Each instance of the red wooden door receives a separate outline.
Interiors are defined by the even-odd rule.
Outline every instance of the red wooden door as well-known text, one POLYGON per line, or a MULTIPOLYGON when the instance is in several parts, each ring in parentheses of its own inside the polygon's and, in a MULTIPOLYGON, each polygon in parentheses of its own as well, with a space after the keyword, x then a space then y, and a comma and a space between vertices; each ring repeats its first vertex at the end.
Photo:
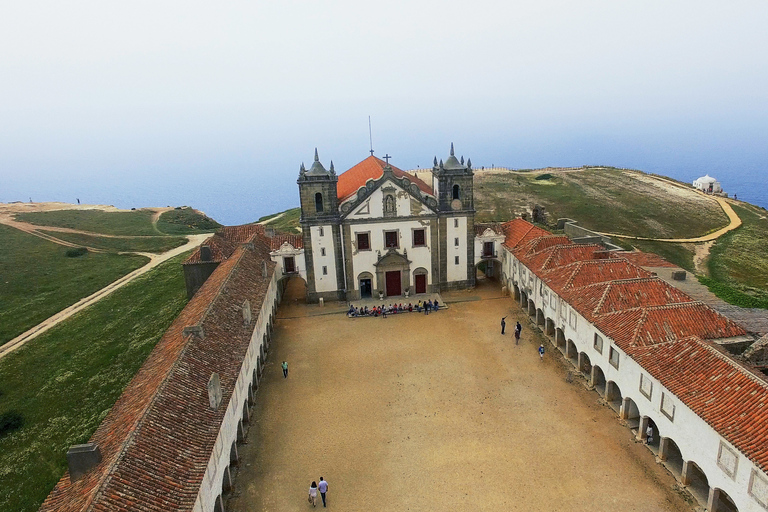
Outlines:
POLYGON ((426 293, 426 274, 416 274, 415 277, 415 288, 417 294, 422 293, 426 293))
POLYGON ((389 271, 385 273, 386 287, 386 296, 398 296, 402 294, 401 287, 401 271, 389 271))

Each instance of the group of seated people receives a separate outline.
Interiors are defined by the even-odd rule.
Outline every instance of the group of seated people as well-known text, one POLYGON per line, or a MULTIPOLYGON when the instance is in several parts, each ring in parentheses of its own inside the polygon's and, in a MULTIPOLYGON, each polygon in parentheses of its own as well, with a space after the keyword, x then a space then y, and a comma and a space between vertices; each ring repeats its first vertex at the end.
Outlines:
POLYGON ((416 304, 411 303, 405 304, 395 304, 376 306, 370 308, 367 306, 355 307, 351 302, 347 315, 349 317, 360 317, 371 316, 376 317, 381 316, 385 317, 390 314, 394 314, 412 312, 425 312, 426 315, 431 311, 437 311, 440 305, 436 298, 433 302, 431 299, 426 301, 420 301, 416 304))

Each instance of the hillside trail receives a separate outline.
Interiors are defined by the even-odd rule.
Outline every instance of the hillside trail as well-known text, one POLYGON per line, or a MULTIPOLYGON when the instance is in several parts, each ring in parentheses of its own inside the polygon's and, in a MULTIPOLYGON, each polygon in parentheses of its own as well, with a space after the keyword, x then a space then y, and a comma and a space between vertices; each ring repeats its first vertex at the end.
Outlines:
MULTIPOLYGON (((0 347, 0 359, 21 347, 28 342, 89 306, 95 303, 143 275, 164 262, 178 255, 195 248, 213 233, 186 235, 187 243, 181 246, 159 254, 140 252, 124 252, 120 254, 134 254, 143 256, 149 259, 148 263, 113 282, 43 321, 0 347)), ((4 224, 57 244, 70 247, 82 247, 40 232, 39 229, 86 234, 101 236, 100 234, 66 228, 53 228, 46 226, 39 226, 13 220, 13 213, 19 213, 8 208, 2 208, 9 205, 0 205, 0 223, 4 224)), ((81 206, 83 208, 42 208, 36 211, 50 211, 54 209, 99 209, 89 205, 64 205, 72 207, 81 206)), ((155 217, 159 218, 160 214, 169 208, 163 208, 153 216, 153 225, 156 225, 155 217)), ((88 248, 95 252, 107 252, 99 249, 88 248)), ((120 211, 113 207, 104 207, 111 211, 120 211)), ((46 203, 33 203, 41 206, 46 203)))

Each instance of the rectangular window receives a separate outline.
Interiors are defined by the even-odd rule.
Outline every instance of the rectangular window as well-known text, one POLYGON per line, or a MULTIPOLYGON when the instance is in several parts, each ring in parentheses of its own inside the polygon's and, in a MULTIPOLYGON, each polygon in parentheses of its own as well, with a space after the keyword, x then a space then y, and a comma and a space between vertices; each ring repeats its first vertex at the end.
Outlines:
POLYGON ((322 226, 320 227, 319 228, 319 236, 324 236, 324 230, 322 226))
POLYGON ((326 250, 325 248, 321 248, 321 256, 326 256, 326 250))
POLYGON ((385 247, 390 248, 399 248, 399 239, 397 231, 385 231, 385 247))
POLYGON ((574 310, 571 309, 569 312, 569 324, 571 328, 575 330, 577 327, 577 316, 574 310))
POLYGON ((459 265, 459 256, 455 256, 455 264, 458 265, 459 265))
POLYGON ((641 373, 640 380, 640 385, 639 390, 647 399, 651 400, 652 397, 653 383, 649 378, 642 374, 641 373))
POLYGON ((660 411, 672 422, 674 418, 675 409, 675 405, 673 403, 671 398, 666 393, 662 393, 661 404, 660 411))
POLYGON ((457 238, 459 237, 455 238, 455 246, 458 247, 459 245, 459 238, 457 238))
POLYGON ((369 233, 356 233, 357 241, 357 247, 358 251, 365 251, 370 250, 370 240, 369 233))
POLYGON ((459 221, 456 217, 454 220, 454 227, 457 228, 459 227, 459 221))
POLYGON ((413 232, 413 247, 421 247, 425 246, 425 229, 414 229, 413 232))
POLYGON ((611 347, 609 353, 609 361, 612 366, 617 369, 619 368, 619 352, 613 347, 611 347))
POLYGON ((602 337, 597 334, 594 335, 593 347, 596 351, 602 354, 603 350, 603 341, 602 337))
POLYGON ((327 275, 328 271, 327 270, 327 266, 323 266, 322 269, 322 273, 323 275, 327 275))

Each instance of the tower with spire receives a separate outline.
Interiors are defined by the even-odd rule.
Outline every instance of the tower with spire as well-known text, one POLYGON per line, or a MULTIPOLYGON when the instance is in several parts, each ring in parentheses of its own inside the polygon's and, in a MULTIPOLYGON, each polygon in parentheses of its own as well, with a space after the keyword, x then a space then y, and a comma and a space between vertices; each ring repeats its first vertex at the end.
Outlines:
POLYGON ((314 161, 308 170, 301 164, 297 181, 299 188, 301 211, 301 224, 307 279, 307 299, 314 303, 320 298, 327 300, 343 300, 344 274, 337 191, 338 179, 332 160, 327 171, 319 159, 317 148, 315 148, 314 161))
POLYGON ((471 287, 475 285, 475 267, 474 222, 475 214, 473 198, 473 172, 470 159, 465 163, 463 155, 459 160, 455 155, 454 146, 451 142, 449 157, 444 161, 435 157, 432 171, 433 185, 433 192, 437 200, 440 230, 445 236, 440 236, 440 279, 443 289, 471 287))

